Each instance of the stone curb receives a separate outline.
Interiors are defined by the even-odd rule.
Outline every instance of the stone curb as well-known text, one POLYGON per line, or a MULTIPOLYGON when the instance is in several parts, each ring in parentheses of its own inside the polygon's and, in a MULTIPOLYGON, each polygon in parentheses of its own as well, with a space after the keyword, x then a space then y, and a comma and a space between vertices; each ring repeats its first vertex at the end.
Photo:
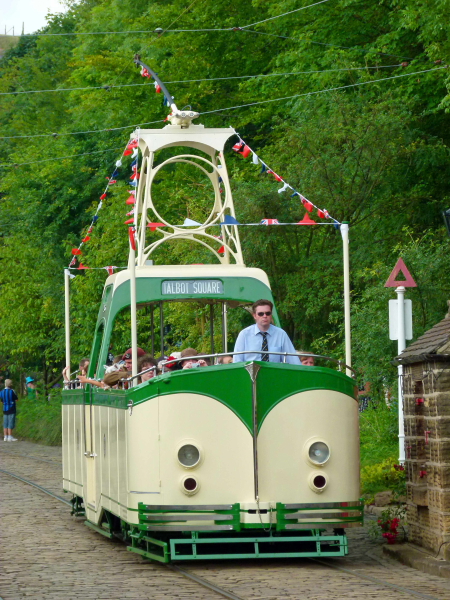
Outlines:
POLYGON ((414 568, 430 575, 438 576, 450 579, 450 562, 436 559, 432 554, 424 550, 419 550, 407 543, 405 544, 383 545, 383 553, 387 556, 394 559, 407 566, 414 568))

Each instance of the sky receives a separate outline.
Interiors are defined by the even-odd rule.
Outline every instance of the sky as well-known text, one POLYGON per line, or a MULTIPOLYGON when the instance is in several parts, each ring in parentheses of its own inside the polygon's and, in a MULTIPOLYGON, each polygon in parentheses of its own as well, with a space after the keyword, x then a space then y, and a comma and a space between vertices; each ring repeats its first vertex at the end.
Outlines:
POLYGON ((14 26, 14 34, 19 36, 22 31, 22 23, 24 23, 24 33, 31 33, 46 25, 46 16, 49 11, 53 13, 60 12, 64 12, 64 7, 59 0, 0 0, 0 34, 5 34, 5 28, 8 34, 12 35, 12 29, 14 26))

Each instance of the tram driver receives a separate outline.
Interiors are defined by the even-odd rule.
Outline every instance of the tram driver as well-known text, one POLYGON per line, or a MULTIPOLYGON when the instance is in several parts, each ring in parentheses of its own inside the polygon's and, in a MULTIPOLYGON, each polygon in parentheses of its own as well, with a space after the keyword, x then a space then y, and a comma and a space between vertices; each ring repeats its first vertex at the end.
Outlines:
POLYGON ((245 354, 234 354, 234 362, 257 361, 284 362, 291 364, 300 365, 300 360, 291 341, 285 331, 278 327, 272 324, 272 319, 273 303, 268 300, 262 299, 255 302, 252 307, 252 312, 255 322, 255 324, 248 327, 240 332, 236 341, 234 352, 245 352, 245 354), (287 352, 292 356, 285 356, 277 354, 271 354, 271 352, 287 352))

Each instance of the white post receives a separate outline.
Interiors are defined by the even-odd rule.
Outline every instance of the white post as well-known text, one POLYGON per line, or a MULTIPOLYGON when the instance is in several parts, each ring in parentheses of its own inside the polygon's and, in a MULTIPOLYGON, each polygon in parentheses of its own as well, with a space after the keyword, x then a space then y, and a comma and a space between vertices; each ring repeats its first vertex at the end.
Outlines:
MULTIPOLYGON (((130 243, 130 256, 129 260, 130 280, 130 303, 131 325, 131 337, 132 359, 132 374, 134 377, 137 373, 137 320, 136 297, 136 267, 135 252, 132 248, 130 243)), ((133 379, 133 385, 136 383, 133 379)))
MULTIPOLYGON (((349 254, 349 223, 343 222, 340 227, 343 243, 343 264, 344 286, 344 319, 345 341, 345 361, 347 366, 351 367, 352 363, 351 352, 351 340, 350 317, 350 277, 349 254)), ((353 373, 347 368, 346 372, 349 377, 353 373)))
POLYGON ((66 365, 69 369, 68 377, 70 380, 70 366, 71 362, 70 345, 70 272, 67 268, 64 271, 65 295, 65 338, 66 360, 66 365))
MULTIPOLYGON (((405 287, 400 286, 395 289, 397 296, 397 302, 398 316, 397 320, 398 348, 398 356, 406 348, 405 331, 405 312, 404 301, 405 287)), ((404 432, 403 403, 402 375, 403 371, 402 365, 398 365, 398 407, 399 449, 399 463, 403 465, 405 461, 404 432)))

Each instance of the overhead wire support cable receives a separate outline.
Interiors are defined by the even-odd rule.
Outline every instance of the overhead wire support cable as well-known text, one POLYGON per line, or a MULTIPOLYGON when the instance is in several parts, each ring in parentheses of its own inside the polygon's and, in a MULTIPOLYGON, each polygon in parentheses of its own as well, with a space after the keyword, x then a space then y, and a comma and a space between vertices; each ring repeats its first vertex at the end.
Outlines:
POLYGON ((26 165, 39 163, 51 161, 56 160, 60 160, 76 158, 76 157, 89 155, 103 153, 110 151, 114 151, 123 148, 122 147, 108 148, 108 149, 89 152, 60 157, 55 157, 22 163, 6 163, 0 164, 0 168, 7 167, 17 167, 26 165))
MULTIPOLYGON (((344 72, 369 69, 374 70, 392 68, 398 68, 402 66, 401 64, 396 64, 392 65, 388 65, 368 66, 341 68, 280 73, 275 73, 251 75, 233 76, 227 77, 209 78, 186 80, 178 80, 163 82, 168 84, 189 83, 196 83, 212 81, 234 80, 239 79, 252 79, 268 77, 294 76, 304 74, 314 74, 336 72, 344 72)), ((152 83, 144 83, 122 84, 94 86, 75 88, 59 88, 43 90, 30 90, 6 92, 0 92, 0 96, 9 95, 62 92, 98 90, 102 89, 109 91, 114 88, 131 87, 152 87, 152 83)))
POLYGON ((330 0, 320 0, 320 1, 288 12, 272 17, 247 25, 240 27, 242 30, 247 28, 279 18, 286 16, 311 7, 322 4, 329 1, 330 0))
POLYGON ((362 82, 331 88, 309 92, 283 97, 261 101, 219 109, 209 111, 201 112, 200 115, 215 113, 224 110, 231 110, 245 107, 274 102, 301 97, 303 97, 331 91, 335 91, 369 84, 373 83, 389 81, 397 78, 415 75, 438 70, 447 69, 447 66, 443 66, 411 73, 406 73, 390 77, 362 82))
POLYGON ((146 122, 138 124, 130 124, 126 126, 118 127, 113 127, 97 130, 91 130, 72 132, 58 132, 41 134, 37 134, 14 136, 0 136, 0 139, 18 139, 29 138, 48 137, 52 137, 56 138, 62 136, 72 135, 91 134, 113 131, 117 131, 134 127, 139 127, 143 125, 147 125, 164 122, 164 118, 159 120, 150 122, 146 122))

